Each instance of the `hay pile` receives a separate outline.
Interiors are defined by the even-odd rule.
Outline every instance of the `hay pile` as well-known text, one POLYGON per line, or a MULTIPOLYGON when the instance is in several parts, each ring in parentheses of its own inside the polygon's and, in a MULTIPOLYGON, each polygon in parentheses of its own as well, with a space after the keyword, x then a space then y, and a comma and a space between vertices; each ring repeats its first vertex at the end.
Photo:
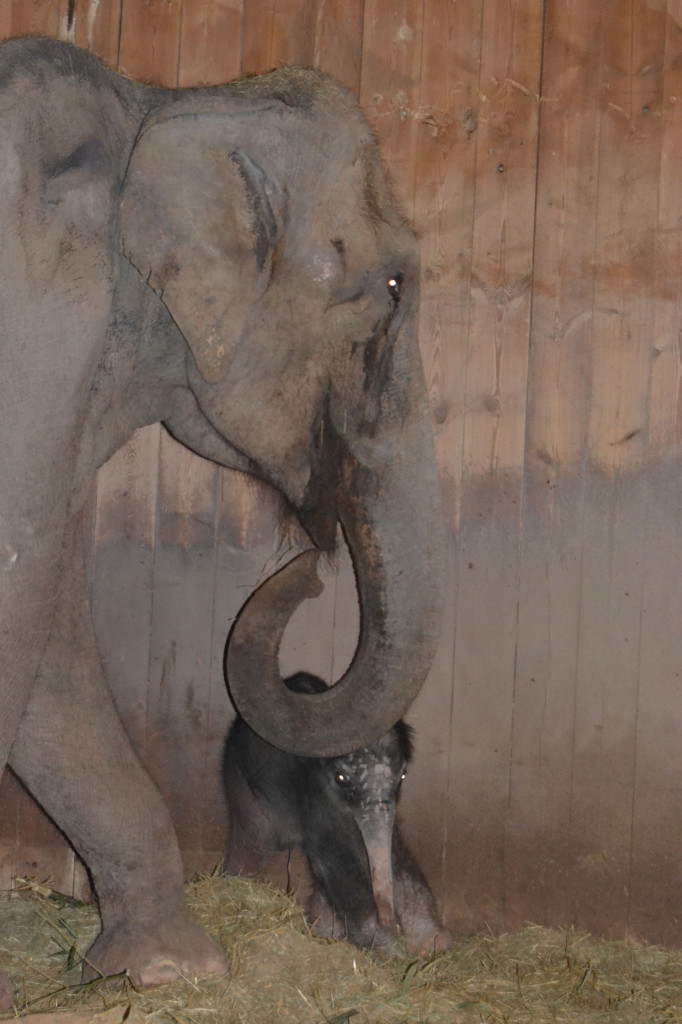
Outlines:
POLYGON ((0 896, 0 965, 15 983, 19 1013, 47 1012, 57 1008, 105 1010, 115 1005, 130 1009, 130 1020, 169 1024, 288 1024, 455 1024, 462 1022, 543 1024, 550 1021, 682 1024, 682 952, 620 942, 601 941, 575 932, 528 927, 512 935, 457 940, 452 951, 424 960, 409 959, 379 963, 344 942, 329 943, 310 937, 296 902, 278 891, 257 882, 217 875, 197 879, 187 887, 187 898, 194 915, 229 951, 233 976, 228 979, 184 979, 152 991, 136 993, 129 984, 116 991, 96 985, 79 986, 77 962, 98 929, 96 911, 37 886, 0 896))

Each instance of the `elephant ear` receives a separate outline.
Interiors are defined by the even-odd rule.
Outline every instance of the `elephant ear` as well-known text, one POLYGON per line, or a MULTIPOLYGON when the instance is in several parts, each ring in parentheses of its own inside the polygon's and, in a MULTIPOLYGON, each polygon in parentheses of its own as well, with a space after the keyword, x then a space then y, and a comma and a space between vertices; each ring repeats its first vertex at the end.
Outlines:
POLYGON ((268 286, 274 249, 280 237, 281 205, 276 189, 260 167, 230 139, 228 117, 212 114, 182 114, 158 121, 143 131, 134 148, 122 188, 120 222, 124 253, 152 288, 158 293, 190 346, 200 373, 208 383, 216 383, 222 376, 250 312, 268 286))

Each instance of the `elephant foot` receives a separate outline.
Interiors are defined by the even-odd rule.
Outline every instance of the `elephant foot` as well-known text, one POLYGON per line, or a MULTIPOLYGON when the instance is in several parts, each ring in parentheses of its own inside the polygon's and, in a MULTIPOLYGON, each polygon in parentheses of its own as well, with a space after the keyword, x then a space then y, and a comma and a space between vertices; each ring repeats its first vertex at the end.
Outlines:
POLYGON ((405 949, 398 932, 389 926, 378 926, 372 937, 371 942, 362 941, 362 943, 356 942, 355 944, 367 949, 370 954, 379 959, 400 959, 405 957, 405 949))
POLYGON ((12 990, 4 974, 0 971, 0 1012, 10 1011, 13 1007, 13 999, 12 990))
POLYGON ((450 948, 452 941, 452 936, 444 927, 424 927, 416 931, 405 932, 405 941, 410 953, 420 957, 427 957, 436 952, 443 952, 450 948))
POLYGON ((226 975, 229 970, 223 951, 186 913, 180 916, 166 917, 161 922, 127 922, 121 926, 104 927, 88 952, 83 970, 83 982, 91 981, 101 977, 110 977, 126 971, 135 987, 145 987, 165 984, 177 980, 178 976, 191 976, 207 974, 226 975))
POLYGON ((319 891, 313 896, 306 910, 306 917, 311 933, 318 938, 348 941, 359 948, 364 949, 381 959, 389 959, 404 956, 404 950, 399 938, 392 926, 378 926, 374 915, 362 922, 343 922, 335 916, 334 911, 319 891))

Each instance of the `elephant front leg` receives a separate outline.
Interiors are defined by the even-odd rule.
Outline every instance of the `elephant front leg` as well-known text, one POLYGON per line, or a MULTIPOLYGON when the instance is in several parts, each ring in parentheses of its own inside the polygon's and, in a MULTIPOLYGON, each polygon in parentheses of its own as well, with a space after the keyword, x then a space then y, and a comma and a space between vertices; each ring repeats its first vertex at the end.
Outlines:
POLYGON ((284 848, 280 843, 273 820, 263 799, 251 787, 236 765, 228 765, 224 773, 229 819, 229 842, 223 870, 229 875, 255 876, 260 873, 276 850, 284 848))
POLYGON ((81 554, 75 551, 60 597, 59 609, 34 689, 10 752, 9 763, 41 805, 67 836, 90 870, 100 908, 102 930, 88 954, 87 976, 110 975, 127 970, 136 985, 163 984, 181 973, 224 973, 228 970, 222 951, 193 921, 184 905, 182 864, 170 817, 156 787, 136 757, 114 707, 95 646, 84 589, 81 554))
POLYGON ((322 807, 320 811, 327 820, 318 820, 316 828, 311 828, 312 822, 308 821, 304 847, 313 881, 313 890, 306 907, 306 917, 313 934, 319 937, 346 939, 360 948, 368 949, 384 958, 401 954, 400 944, 393 926, 379 923, 366 852, 359 831, 351 820, 336 819, 322 807))
POLYGON ((440 921, 435 901, 423 874, 412 857, 403 840, 397 825, 393 837, 393 866, 396 914, 409 951, 420 956, 427 956, 434 953, 446 950, 452 944, 452 937, 440 921))

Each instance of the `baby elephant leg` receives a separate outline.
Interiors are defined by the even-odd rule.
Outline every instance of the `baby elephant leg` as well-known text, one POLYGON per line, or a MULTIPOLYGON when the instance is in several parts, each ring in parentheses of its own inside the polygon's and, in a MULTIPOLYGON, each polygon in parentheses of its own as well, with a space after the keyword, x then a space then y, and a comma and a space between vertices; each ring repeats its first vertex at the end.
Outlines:
POLYGON ((397 825, 394 832, 393 851, 394 890, 395 911, 407 946, 411 953, 421 956, 427 956, 433 953, 447 949, 452 941, 451 934, 442 926, 434 898, 422 873, 412 857, 403 840, 397 825))
POLYGON ((313 892, 306 905, 306 917, 314 935, 325 938, 344 939, 359 947, 384 957, 400 955, 401 947, 394 927, 379 924, 366 852, 358 829, 352 821, 342 823, 346 829, 320 829, 313 838, 308 834, 306 846, 308 861, 314 884, 313 892))
POLYGON ((224 869, 228 874, 252 876, 258 874, 278 847, 276 828, 263 797, 254 790, 236 764, 230 762, 224 766, 224 781, 229 813, 229 836, 227 853, 224 869))
POLYGON ((350 914, 336 911, 319 887, 315 886, 305 905, 305 916, 312 934, 319 938, 349 941, 356 946, 385 958, 402 955, 403 949, 395 932, 390 926, 379 926, 376 911, 371 908, 354 908, 350 914))
POLYGON ((318 886, 313 884, 313 889, 305 905, 305 916, 312 934, 319 938, 334 939, 345 937, 345 929, 342 937, 335 916, 333 908, 318 886))

